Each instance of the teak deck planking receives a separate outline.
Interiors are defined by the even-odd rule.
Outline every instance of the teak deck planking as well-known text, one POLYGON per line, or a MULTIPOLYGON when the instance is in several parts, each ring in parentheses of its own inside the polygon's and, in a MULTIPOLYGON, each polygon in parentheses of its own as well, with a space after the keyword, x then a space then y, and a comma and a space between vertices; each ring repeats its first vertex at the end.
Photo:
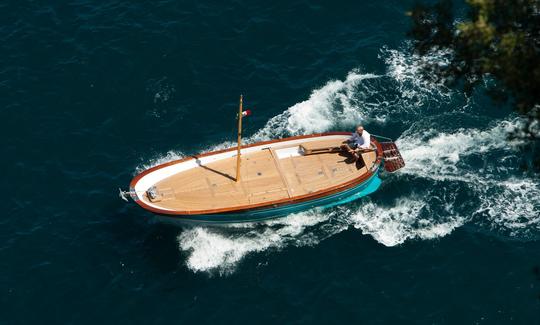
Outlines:
MULTIPOLYGON (((156 184, 158 196, 152 203, 167 209, 190 211, 217 209, 263 203, 300 196, 344 183, 368 173, 368 169, 375 163, 377 156, 375 152, 363 153, 360 163, 346 163, 348 157, 336 152, 296 156, 279 159, 275 151, 286 147, 276 148, 267 148, 251 153, 242 155, 241 174, 240 181, 236 182, 234 178, 236 171, 236 156, 197 167, 177 174, 167 178, 156 184)), ((321 140, 318 144, 316 140, 308 145, 313 148, 335 145, 339 147, 340 141, 321 140)))

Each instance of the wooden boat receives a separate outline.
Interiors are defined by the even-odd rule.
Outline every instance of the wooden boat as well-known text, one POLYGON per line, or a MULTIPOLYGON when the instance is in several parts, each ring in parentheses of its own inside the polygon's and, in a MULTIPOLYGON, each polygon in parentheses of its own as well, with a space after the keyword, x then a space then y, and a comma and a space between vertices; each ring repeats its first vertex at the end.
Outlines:
MULTIPOLYGON (((397 148, 385 151, 382 144, 372 137, 372 150, 362 153, 360 159, 354 161, 338 147, 351 136, 348 132, 335 132, 298 136, 241 146, 241 132, 239 132, 237 147, 192 156, 159 165, 142 172, 131 180, 129 194, 138 205, 158 215, 161 220, 168 222, 191 222, 214 223, 249 222, 273 218, 316 207, 328 207, 352 201, 375 191, 381 183, 378 173, 386 155, 390 158, 400 154, 397 148)), ((239 111, 239 131, 241 130, 242 102, 239 111)))

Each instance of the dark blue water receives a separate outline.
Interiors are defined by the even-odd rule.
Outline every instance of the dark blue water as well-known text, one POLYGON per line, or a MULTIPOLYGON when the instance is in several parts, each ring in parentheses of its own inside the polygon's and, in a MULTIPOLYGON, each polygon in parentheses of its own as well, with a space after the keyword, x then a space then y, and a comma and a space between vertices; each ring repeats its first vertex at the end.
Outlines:
POLYGON ((412 55, 405 34, 412 1, 209 1, 75 1, 9 1, 0 3, 0 100, 4 212, 0 221, 0 323, 7 324, 289 323, 540 324, 540 273, 534 268, 540 264, 540 180, 522 168, 530 159, 519 141, 507 141, 507 134, 521 123, 509 110, 489 102, 481 92, 472 97, 421 79, 418 69, 421 61, 444 62, 444 52, 421 58, 412 55), (383 175, 383 185, 375 195, 328 211, 313 210, 268 223, 215 229, 198 227, 183 229, 156 224, 151 214, 118 198, 118 187, 125 188, 139 170, 189 154, 225 147, 234 139, 234 115, 240 93, 254 113, 246 123, 247 142, 331 130, 348 130, 362 122, 370 132, 396 138, 408 166, 397 174, 383 175))

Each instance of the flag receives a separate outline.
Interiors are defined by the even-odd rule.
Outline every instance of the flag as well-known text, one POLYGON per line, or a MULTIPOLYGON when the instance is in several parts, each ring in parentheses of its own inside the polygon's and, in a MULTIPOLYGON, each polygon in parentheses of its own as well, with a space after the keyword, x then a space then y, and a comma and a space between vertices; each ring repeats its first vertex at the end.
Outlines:
POLYGON ((246 117, 251 115, 251 110, 248 109, 248 110, 243 111, 242 113, 242 117, 246 117))

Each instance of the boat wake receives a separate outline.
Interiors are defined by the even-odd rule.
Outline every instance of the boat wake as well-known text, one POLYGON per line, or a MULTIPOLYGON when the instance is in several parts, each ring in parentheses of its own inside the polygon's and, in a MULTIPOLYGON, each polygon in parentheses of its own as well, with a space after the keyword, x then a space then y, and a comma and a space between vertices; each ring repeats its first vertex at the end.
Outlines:
POLYGON ((450 133, 425 130, 420 134, 402 136, 398 141, 402 154, 408 165, 401 174, 401 178, 411 177, 427 181, 436 193, 424 197, 436 197, 445 198, 440 202, 455 214, 455 218, 484 229, 495 230, 498 234, 523 240, 540 238, 540 182, 520 170, 521 150, 522 143, 518 140, 508 141, 508 134, 521 127, 521 121, 515 118, 492 123, 490 127, 483 129, 472 128, 456 130, 450 133), (448 195, 454 192, 454 198, 448 195))
POLYGON ((262 252, 271 249, 280 249, 290 245, 299 246, 314 245, 321 240, 314 231, 314 227, 328 220, 329 216, 324 213, 318 213, 313 210, 258 224, 250 224, 232 225, 225 228, 217 228, 195 227, 184 230, 178 237, 179 246, 181 250, 188 253, 186 264, 192 271, 205 271, 211 273, 217 272, 222 275, 233 272, 240 261, 249 253, 262 252))
MULTIPOLYGON (((271 252, 293 246, 310 246, 352 227, 386 246, 395 246, 408 241, 441 238, 466 223, 472 228, 519 240, 540 239, 540 182, 520 171, 520 142, 508 142, 507 134, 519 126, 520 120, 514 117, 484 123, 485 118, 477 117, 468 99, 438 84, 425 82, 418 76, 420 60, 444 60, 444 54, 421 59, 407 54, 407 48, 401 51, 382 48, 380 58, 387 64, 387 72, 381 75, 361 73, 358 69, 351 71, 344 80, 335 80, 314 91, 307 100, 296 104, 269 120, 264 127, 251 136, 247 141, 254 142, 273 138, 350 128, 357 123, 362 123, 370 129, 383 128, 399 120, 400 133, 397 144, 407 164, 400 172, 386 176, 378 193, 346 205, 326 210, 312 210, 265 223, 236 225, 220 228, 193 227, 183 230, 178 237, 179 248, 186 254, 186 266, 193 271, 220 275, 232 273, 246 256, 253 253, 271 252), (455 129, 444 122, 449 119, 455 120, 460 127, 455 129), (459 122, 477 118, 479 122, 474 125, 459 122)), ((141 170, 166 161, 180 158, 182 154, 171 152, 142 166, 141 170)), ((228 147, 232 143, 224 143, 210 149, 228 147)))

